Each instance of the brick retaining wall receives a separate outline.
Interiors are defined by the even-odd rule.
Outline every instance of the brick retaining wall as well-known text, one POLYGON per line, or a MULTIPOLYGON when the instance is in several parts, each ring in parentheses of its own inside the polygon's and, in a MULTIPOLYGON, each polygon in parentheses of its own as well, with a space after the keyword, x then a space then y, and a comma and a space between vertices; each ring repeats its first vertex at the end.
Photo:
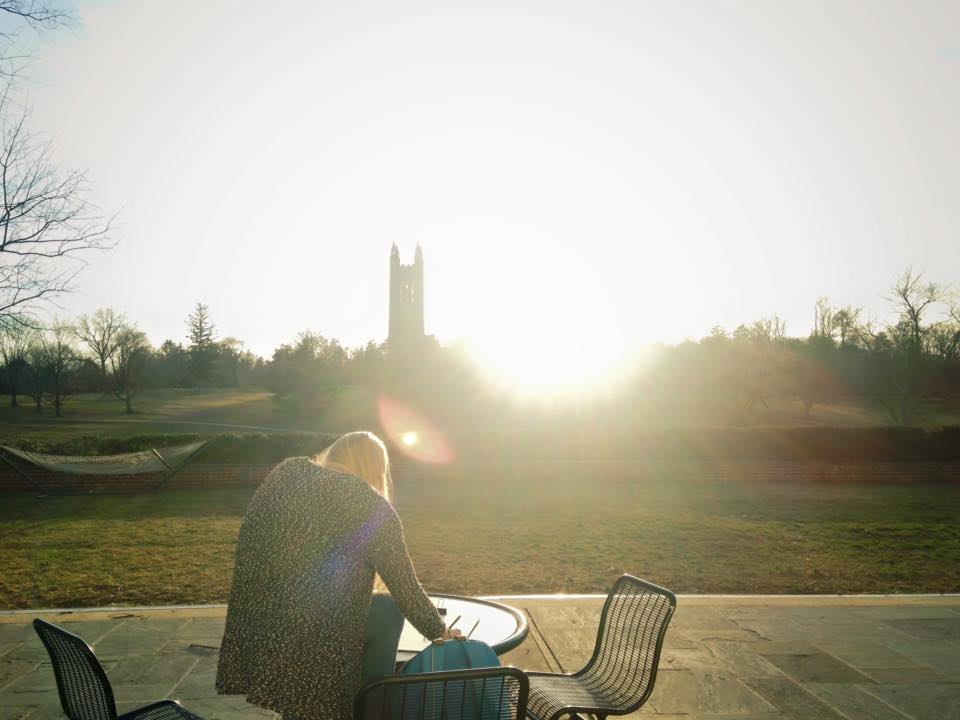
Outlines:
MULTIPOLYGON (((841 463, 764 461, 718 462, 691 461, 637 463, 641 476, 653 478, 663 476, 682 481, 873 484, 920 484, 925 483, 960 484, 960 462, 877 462, 841 463)), ((33 469, 25 469, 33 484, 5 464, 0 463, 0 493, 20 492, 40 494, 133 493, 149 491, 163 481, 163 473, 139 475, 68 475, 33 469)), ((199 488, 252 487, 258 485, 271 469, 273 465, 201 465, 197 464, 183 469, 164 486, 175 489, 199 488)), ((450 480, 441 468, 402 462, 396 464, 393 475, 401 482, 446 482, 450 480)))
POLYGON ((653 477, 664 471, 674 478, 681 477, 685 480, 751 482, 866 484, 919 484, 926 483, 949 484, 960 484, 960 462, 853 462, 843 463, 764 461, 718 462, 690 462, 651 463, 647 465, 648 471, 653 477))
MULTIPOLYGON (((659 480, 687 482, 862 484, 960 484, 960 461, 941 462, 929 461, 896 462, 892 461, 829 462, 799 461, 613 461, 593 463, 589 461, 566 461, 552 457, 551 462, 565 465, 556 473, 548 467, 540 467, 529 475, 529 481, 555 484, 565 482, 582 482, 584 477, 601 477, 603 482, 641 482, 645 480, 659 480)), ((453 471, 448 473, 441 468, 402 460, 392 464, 392 474, 400 485, 410 482, 423 482, 449 485, 458 482, 474 482, 477 475, 453 471)), ((501 482, 495 469, 483 481, 489 484, 501 482)), ((516 482, 514 476, 504 478, 502 482, 516 482)))

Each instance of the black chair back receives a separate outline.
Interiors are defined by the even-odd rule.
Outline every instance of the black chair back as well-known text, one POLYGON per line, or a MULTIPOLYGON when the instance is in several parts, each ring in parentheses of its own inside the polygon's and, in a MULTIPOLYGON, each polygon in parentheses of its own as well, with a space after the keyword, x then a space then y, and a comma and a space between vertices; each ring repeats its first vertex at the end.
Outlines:
POLYGON ((361 690, 355 706, 355 720, 521 720, 525 717, 530 683, 523 672, 513 666, 389 676, 371 683, 361 690))
POLYGON ((630 575, 621 576, 611 590, 603 607, 595 650, 589 663, 576 675, 584 685, 599 695, 617 699, 622 712, 629 713, 641 706, 653 690, 664 638, 668 624, 676 608, 676 597, 671 591, 630 575))
POLYGON ((57 626, 36 618, 32 625, 49 653, 63 710, 70 720, 116 720, 117 716, 112 689, 104 671, 92 650, 83 639, 57 626))

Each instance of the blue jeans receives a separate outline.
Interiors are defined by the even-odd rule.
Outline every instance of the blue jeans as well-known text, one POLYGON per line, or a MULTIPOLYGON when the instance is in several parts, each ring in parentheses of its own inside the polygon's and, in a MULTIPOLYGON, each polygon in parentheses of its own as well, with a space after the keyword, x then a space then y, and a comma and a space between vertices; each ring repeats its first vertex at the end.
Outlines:
POLYGON ((404 617, 396 603, 390 595, 373 594, 366 624, 362 662, 362 686, 377 678, 394 674, 396 665, 396 658, 399 640, 404 624, 404 617))
MULTIPOLYGON (((377 678, 394 674, 399 640, 404 623, 404 617, 392 597, 388 595, 373 594, 366 623, 362 661, 362 686, 377 678)), ((297 720, 292 716, 284 714, 283 720, 297 720)))

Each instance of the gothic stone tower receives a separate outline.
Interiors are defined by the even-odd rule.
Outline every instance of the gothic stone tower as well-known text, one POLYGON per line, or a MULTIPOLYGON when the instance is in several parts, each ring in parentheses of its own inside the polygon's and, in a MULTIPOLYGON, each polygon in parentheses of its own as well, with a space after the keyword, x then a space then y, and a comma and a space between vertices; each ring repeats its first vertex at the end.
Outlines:
POLYGON ((410 265, 401 265, 398 248, 394 242, 391 250, 390 269, 389 344, 394 347, 408 346, 424 338, 423 285, 423 258, 419 243, 416 248, 414 263, 410 265))

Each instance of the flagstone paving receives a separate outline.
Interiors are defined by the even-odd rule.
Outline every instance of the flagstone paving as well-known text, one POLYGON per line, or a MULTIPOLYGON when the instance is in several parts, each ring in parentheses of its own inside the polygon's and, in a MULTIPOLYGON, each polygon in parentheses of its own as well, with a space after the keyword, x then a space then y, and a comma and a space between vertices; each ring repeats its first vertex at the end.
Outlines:
MULTIPOLYGON (((836 720, 960 719, 960 597, 897 596, 877 598, 837 597, 742 597, 682 596, 667 638, 655 691, 638 715, 690 720, 836 720)), ((214 690, 215 667, 223 628, 224 607, 212 606, 192 609, 88 611, 39 615, 80 635, 93 646, 112 683, 120 712, 164 698, 173 698, 204 718, 267 719, 275 714, 246 704, 242 698, 217 696, 214 690)), ((602 601, 598 598, 503 598, 527 614, 531 634, 521 646, 503 657, 504 663, 530 669, 569 672, 580 668, 591 655, 602 601)), ((30 626, 33 614, 0 614, 0 718, 61 718, 54 678, 46 653, 30 626)))

